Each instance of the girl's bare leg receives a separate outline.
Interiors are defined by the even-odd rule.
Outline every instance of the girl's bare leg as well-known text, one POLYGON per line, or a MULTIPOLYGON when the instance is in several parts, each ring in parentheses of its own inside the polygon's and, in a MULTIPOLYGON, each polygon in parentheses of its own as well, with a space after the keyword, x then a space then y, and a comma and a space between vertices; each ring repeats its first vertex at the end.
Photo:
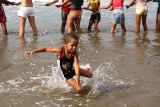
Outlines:
POLYGON ((81 16, 82 15, 78 15, 75 20, 76 27, 78 32, 81 33, 82 33, 82 29, 80 28, 81 16))
POLYGON ((37 28, 36 27, 35 20, 34 16, 28 16, 29 21, 30 25, 31 26, 33 31, 33 35, 36 36, 37 34, 37 28))
POLYGON ((125 32, 127 31, 125 25, 126 24, 121 24, 121 27, 124 33, 125 32))
POLYGON ((26 20, 27 19, 23 17, 19 17, 20 29, 19 34, 20 38, 22 36, 24 36, 25 28, 26 20))
POLYGON ((142 24, 145 32, 146 31, 148 30, 146 22, 147 16, 148 15, 142 15, 142 24))
POLYGON ((89 31, 90 31, 93 24, 93 21, 89 21, 88 30, 89 31))
POLYGON ((112 24, 112 27, 110 33, 113 34, 116 27, 116 24, 112 24))
POLYGON ((3 32, 4 35, 8 35, 7 30, 6 23, 5 22, 1 22, 1 24, 3 32))
POLYGON ((98 28, 99 21, 97 20, 95 20, 94 27, 96 31, 96 32, 100 32, 98 28))
POLYGON ((160 14, 157 14, 156 25, 156 32, 160 32, 160 14))
POLYGON ((72 14, 72 12, 70 12, 68 16, 68 33, 72 33, 73 29, 72 30, 74 22, 74 18, 72 14))
POLYGON ((134 32, 139 33, 140 31, 140 25, 141 15, 136 14, 136 31, 134 32))

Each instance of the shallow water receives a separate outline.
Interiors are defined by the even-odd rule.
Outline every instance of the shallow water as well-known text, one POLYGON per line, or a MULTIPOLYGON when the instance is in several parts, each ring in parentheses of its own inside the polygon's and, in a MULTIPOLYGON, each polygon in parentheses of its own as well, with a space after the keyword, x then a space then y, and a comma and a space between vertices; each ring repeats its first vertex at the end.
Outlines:
MULTIPOLYGON (((18 18, 15 12, 20 8, 13 6, 8 7, 4 6, 8 20, 7 24, 9 35, 7 36, 2 36, 2 31, 0 28, 0 96, 0 107, 28 107, 33 106, 40 107, 38 106, 49 107, 75 107, 79 106, 86 107, 159 107, 160 103, 160 34, 154 33, 157 4, 155 3, 150 3, 147 23, 149 30, 147 34, 142 32, 138 35, 134 33, 135 27, 135 20, 134 18, 135 6, 127 10, 125 10, 127 33, 122 33, 119 24, 117 27, 115 35, 111 35, 109 32, 110 30, 112 17, 113 13, 108 10, 101 10, 102 19, 99 25, 101 32, 97 34, 95 33, 94 28, 90 34, 86 30, 90 16, 90 11, 84 11, 83 13, 81 26, 84 32, 84 33, 78 35, 80 39, 78 48, 79 56, 79 60, 81 67, 88 67, 90 66, 94 74, 93 78, 89 79, 82 77, 81 81, 84 88, 87 93, 87 97, 79 97, 74 89, 67 85, 65 81, 61 77, 56 61, 56 54, 50 53, 40 53, 27 57, 24 56, 24 52, 28 50, 32 50, 43 47, 47 47, 54 48, 63 46, 63 36, 60 32, 61 21, 60 14, 61 11, 53 6, 49 7, 43 7, 45 3, 35 4, 36 23, 39 31, 39 35, 34 37, 32 36, 32 32, 27 21, 25 38, 18 38, 19 27, 18 18)), ((124 3, 128 5, 128 2, 124 3)))

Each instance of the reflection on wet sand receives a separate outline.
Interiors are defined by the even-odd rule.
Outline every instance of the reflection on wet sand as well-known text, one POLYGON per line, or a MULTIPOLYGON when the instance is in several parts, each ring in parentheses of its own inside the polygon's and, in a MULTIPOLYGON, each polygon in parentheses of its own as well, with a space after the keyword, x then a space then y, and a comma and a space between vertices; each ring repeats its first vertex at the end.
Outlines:
POLYGON ((134 41, 136 48, 135 57, 137 65, 138 64, 144 64, 145 63, 145 59, 147 55, 146 54, 145 52, 148 47, 148 43, 149 45, 151 41, 148 39, 147 34, 149 33, 145 32, 141 35, 140 33, 135 33, 137 37, 136 37, 134 41))
MULTIPOLYGON (((27 43, 26 39, 23 35, 22 37, 19 37, 20 42, 20 46, 23 48, 25 48, 25 47, 27 43)), ((38 39, 38 36, 34 36, 32 42, 29 43, 33 44, 36 44, 38 39)))

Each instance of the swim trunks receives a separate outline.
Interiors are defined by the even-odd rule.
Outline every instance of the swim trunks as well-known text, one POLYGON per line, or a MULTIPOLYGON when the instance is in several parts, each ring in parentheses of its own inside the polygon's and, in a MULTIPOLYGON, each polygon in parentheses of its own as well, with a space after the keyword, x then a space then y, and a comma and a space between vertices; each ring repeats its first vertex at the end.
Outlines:
POLYGON ((64 11, 62 10, 61 14, 62 22, 66 22, 67 20, 67 16, 68 18, 69 11, 64 11))
POLYGON ((0 22, 6 22, 7 21, 6 18, 2 4, 0 2, 0 22))
POLYGON ((101 17, 100 13, 96 13, 98 14, 92 14, 90 20, 91 21, 95 22, 95 20, 98 20, 100 22, 101 17))
POLYGON ((19 11, 17 12, 18 16, 25 17, 25 18, 29 16, 34 16, 34 8, 32 7, 21 7, 19 11))
POLYGON ((136 9, 136 14, 141 15, 147 15, 148 11, 148 7, 146 6, 137 6, 136 9))
POLYGON ((112 22, 114 24, 119 24, 117 23, 121 24, 124 24, 125 22, 125 18, 124 14, 114 14, 112 22))
POLYGON ((71 77, 72 79, 75 74, 74 65, 73 67, 74 59, 74 54, 71 55, 70 59, 67 58, 65 54, 65 50, 64 47, 61 47, 61 51, 62 50, 60 58, 57 60, 60 60, 60 64, 57 64, 61 66, 60 67, 64 76, 66 79, 67 80, 69 80, 71 77))

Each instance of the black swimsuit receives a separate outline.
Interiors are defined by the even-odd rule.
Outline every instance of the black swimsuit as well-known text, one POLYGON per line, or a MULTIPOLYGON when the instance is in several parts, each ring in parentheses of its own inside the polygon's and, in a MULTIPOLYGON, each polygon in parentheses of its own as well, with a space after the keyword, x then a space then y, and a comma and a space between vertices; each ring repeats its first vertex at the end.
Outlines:
POLYGON ((66 79, 67 80, 71 78, 75 75, 75 71, 73 66, 74 62, 74 54, 71 55, 70 59, 67 58, 65 54, 65 50, 64 47, 61 47, 62 53, 61 51, 61 55, 59 59, 60 59, 60 66, 64 76, 66 79))
POLYGON ((83 5, 83 0, 71 0, 72 4, 71 6, 71 10, 81 10, 81 6, 83 5))

